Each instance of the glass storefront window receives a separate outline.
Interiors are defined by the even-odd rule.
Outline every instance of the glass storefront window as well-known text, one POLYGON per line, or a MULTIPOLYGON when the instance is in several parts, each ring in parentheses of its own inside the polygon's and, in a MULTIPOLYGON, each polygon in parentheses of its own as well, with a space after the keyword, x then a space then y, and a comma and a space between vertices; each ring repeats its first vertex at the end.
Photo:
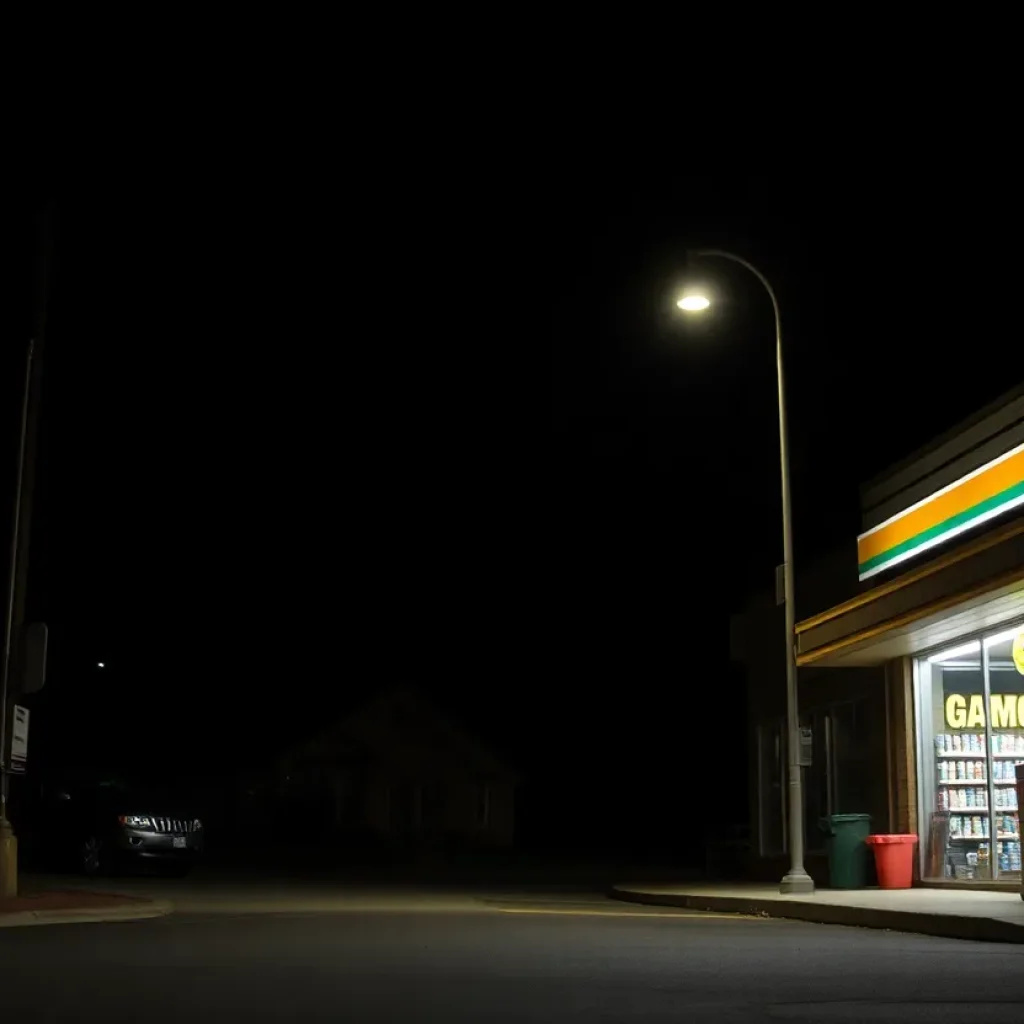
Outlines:
POLYGON ((1016 665, 1013 653, 1014 641, 1024 630, 1024 621, 1015 627, 956 644, 919 659, 915 665, 920 743, 921 856, 923 877, 932 880, 1019 880, 1021 876, 1021 828, 1015 781, 1015 764, 1024 762, 1024 666, 1016 665))

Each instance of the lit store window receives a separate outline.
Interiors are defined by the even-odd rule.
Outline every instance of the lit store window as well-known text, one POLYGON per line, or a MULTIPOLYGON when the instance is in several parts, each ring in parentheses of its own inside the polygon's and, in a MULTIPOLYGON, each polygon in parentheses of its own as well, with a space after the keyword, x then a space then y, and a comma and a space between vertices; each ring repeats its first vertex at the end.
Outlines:
POLYGON ((920 747, 920 779, 923 877, 932 880, 1019 880, 1021 876, 1021 829, 1014 766, 1024 763, 1024 665, 1019 655, 1024 627, 1023 623, 977 639, 958 643, 917 660, 915 669, 920 747))

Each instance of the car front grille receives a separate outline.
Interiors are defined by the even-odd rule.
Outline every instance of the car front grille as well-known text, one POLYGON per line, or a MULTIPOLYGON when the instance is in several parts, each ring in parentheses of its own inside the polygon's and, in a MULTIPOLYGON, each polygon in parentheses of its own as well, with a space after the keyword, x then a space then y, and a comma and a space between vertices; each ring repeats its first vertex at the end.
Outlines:
POLYGON ((198 820, 190 819, 174 819, 162 817, 151 817, 155 831, 159 833, 191 833, 199 830, 200 826, 198 820))

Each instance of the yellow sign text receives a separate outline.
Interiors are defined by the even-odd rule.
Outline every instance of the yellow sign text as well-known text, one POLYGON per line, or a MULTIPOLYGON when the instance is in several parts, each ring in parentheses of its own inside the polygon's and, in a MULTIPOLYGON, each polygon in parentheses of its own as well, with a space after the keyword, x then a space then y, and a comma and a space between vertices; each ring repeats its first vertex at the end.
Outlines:
MULTIPOLYGON (((948 727, 954 729, 984 729, 986 725, 983 696, 979 694, 967 695, 951 694, 945 700, 945 718, 948 727)), ((990 700, 991 726, 996 729, 1016 729, 1024 727, 1024 694, 992 694, 990 700)))

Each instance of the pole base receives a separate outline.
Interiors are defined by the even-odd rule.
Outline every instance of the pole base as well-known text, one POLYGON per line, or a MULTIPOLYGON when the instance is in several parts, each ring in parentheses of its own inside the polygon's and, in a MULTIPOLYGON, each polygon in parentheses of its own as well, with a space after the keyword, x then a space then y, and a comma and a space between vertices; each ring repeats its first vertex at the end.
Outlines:
POLYGON ((9 899, 18 896, 17 840, 10 830, 6 829, 0 832, 0 899, 9 899))
POLYGON ((780 882, 779 891, 784 894, 811 894, 816 890, 813 880, 803 868, 790 870, 780 882))

